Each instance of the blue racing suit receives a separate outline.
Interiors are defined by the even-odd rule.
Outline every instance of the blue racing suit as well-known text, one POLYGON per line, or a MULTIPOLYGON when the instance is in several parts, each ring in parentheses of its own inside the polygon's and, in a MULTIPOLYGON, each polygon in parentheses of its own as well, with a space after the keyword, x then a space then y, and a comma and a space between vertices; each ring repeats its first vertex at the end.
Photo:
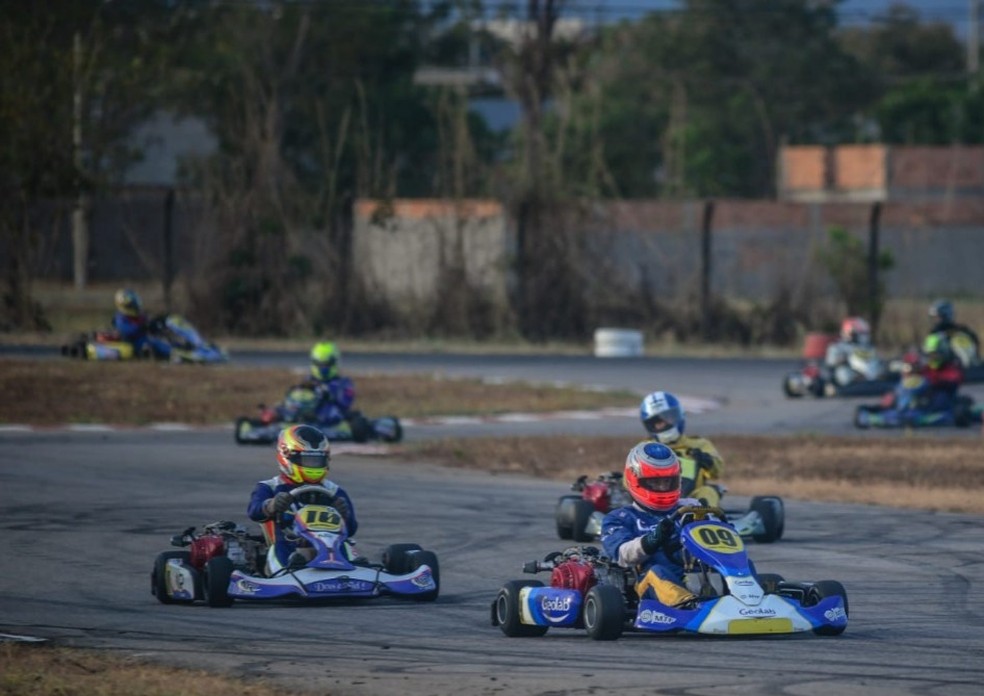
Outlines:
POLYGON ((697 500, 681 499, 674 507, 664 512, 652 512, 644 509, 635 504, 610 511, 603 519, 600 539, 606 555, 622 566, 637 569, 639 579, 635 589, 640 599, 656 599, 664 604, 673 606, 682 604, 695 597, 683 586, 684 574, 679 551, 679 528, 675 526, 669 539, 665 539, 655 552, 648 554, 642 549, 642 538, 650 531, 657 528, 663 519, 669 517, 680 507, 686 505, 701 505, 697 500))
POLYGON ((121 339, 133 345, 134 356, 141 356, 144 350, 149 345, 156 358, 166 359, 170 357, 171 348, 167 342, 148 334, 149 323, 147 315, 143 313, 133 316, 117 311, 114 315, 112 322, 113 327, 119 334, 121 339))
MULTIPOLYGON (((272 519, 267 516, 263 508, 266 501, 280 492, 289 492, 300 485, 292 482, 285 482, 278 476, 271 479, 258 482, 252 492, 246 515, 252 520, 261 523, 267 542, 272 544, 277 557, 283 565, 287 564, 290 554, 297 548, 296 544, 286 540, 282 530, 272 519)), ((346 491, 332 481, 326 479, 317 485, 324 487, 332 496, 344 499, 348 513, 344 518, 347 535, 351 538, 355 535, 358 525, 351 499, 346 491)))
POLYGON ((305 419, 319 426, 328 427, 334 427, 348 418, 355 399, 355 390, 353 381, 346 377, 339 376, 330 380, 322 381, 312 379, 306 385, 313 389, 315 396, 315 401, 309 412, 305 413, 305 419))

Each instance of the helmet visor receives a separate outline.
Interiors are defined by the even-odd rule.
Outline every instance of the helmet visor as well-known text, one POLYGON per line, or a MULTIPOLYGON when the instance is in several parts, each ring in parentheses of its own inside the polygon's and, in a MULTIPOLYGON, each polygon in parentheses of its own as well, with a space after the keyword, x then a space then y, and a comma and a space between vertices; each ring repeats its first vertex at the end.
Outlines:
POLYGON ((680 485, 680 475, 644 478, 640 478, 638 482, 640 487, 648 491, 661 493, 668 492, 679 489, 680 485))
POLYGON ((650 432, 661 432, 677 426, 681 419, 681 410, 677 408, 672 408, 653 415, 646 419, 645 424, 647 428, 650 432))
POLYGON ((293 464, 304 469, 313 470, 327 470, 329 467, 329 456, 327 452, 317 450, 309 451, 293 451, 289 453, 288 460, 293 464))

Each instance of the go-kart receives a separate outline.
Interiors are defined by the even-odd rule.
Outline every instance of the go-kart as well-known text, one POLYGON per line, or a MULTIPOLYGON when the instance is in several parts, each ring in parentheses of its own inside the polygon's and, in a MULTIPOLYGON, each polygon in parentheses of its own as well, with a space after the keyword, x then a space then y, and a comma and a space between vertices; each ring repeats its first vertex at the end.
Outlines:
POLYGON ((753 574, 741 536, 725 520, 720 508, 682 507, 674 514, 675 523, 679 526, 686 585, 697 598, 683 607, 669 606, 654 599, 640 599, 635 591, 636 571, 621 567, 591 546, 581 546, 550 554, 542 561, 530 561, 523 566, 524 573, 551 572, 550 587, 537 580, 515 580, 503 584, 491 606, 491 623, 510 637, 544 636, 550 628, 583 628, 593 640, 616 640, 626 629, 659 633, 687 633, 721 635, 785 634, 810 631, 819 635, 840 635, 848 622, 848 599, 842 584, 836 581, 800 582, 787 581, 779 574, 753 574))
MULTIPOLYGON (((281 430, 290 425, 309 422, 309 415, 312 411, 316 396, 312 388, 303 384, 290 387, 281 404, 273 406, 259 405, 259 417, 240 417, 234 423, 234 440, 239 444, 269 444, 275 442, 281 430)), ((345 419, 330 427, 312 422, 330 441, 350 441, 359 443, 374 440, 397 442, 403 438, 402 425, 397 417, 389 416, 372 419, 365 417, 359 410, 351 410, 345 419)))
POLYGON ((124 340, 116 330, 99 330, 82 334, 61 347, 62 355, 91 360, 125 360, 146 358, 181 363, 212 363, 228 361, 228 355, 225 350, 204 339, 194 326, 182 316, 175 314, 165 314, 152 319, 147 326, 147 334, 165 342, 169 348, 167 353, 156 351, 149 342, 142 353, 137 354, 131 343, 124 340))
MULTIPOLYGON (((589 481, 587 476, 581 475, 570 488, 580 494, 561 496, 555 508, 555 519, 557 534, 560 539, 582 542, 597 540, 601 532, 601 524, 605 515, 613 509, 631 504, 632 500, 623 486, 622 472, 609 472, 598 476, 595 481, 589 481)), ((784 531, 784 504, 779 496, 756 496, 751 499, 748 510, 728 510, 729 520, 742 537, 761 543, 771 543, 780 540, 784 531)), ((680 456, 682 471, 682 497, 692 497, 694 491, 712 484, 722 496, 726 490, 724 486, 713 483, 706 478, 704 470, 699 468, 691 457, 680 456)))
POLYGON ((228 607, 236 600, 297 599, 341 599, 389 595, 431 602, 438 597, 440 581, 437 555, 414 544, 393 544, 384 550, 381 563, 375 564, 354 554, 348 541, 343 517, 330 505, 331 497, 321 486, 301 486, 290 491, 295 501, 291 511, 278 516, 272 524, 280 525, 286 535, 297 540, 299 553, 291 554, 287 564, 281 562, 266 536, 252 534, 231 522, 225 521, 206 525, 199 534, 193 527, 171 538, 171 544, 188 550, 165 552, 157 555, 151 575, 151 591, 162 604, 190 603, 200 600, 213 607, 228 607))
POLYGON ((804 350, 804 362, 800 369, 789 373, 783 378, 782 387, 785 395, 794 399, 808 394, 816 397, 849 396, 868 396, 882 394, 897 381, 898 375, 878 357, 875 350, 870 347, 857 346, 852 349, 844 362, 834 367, 829 367, 824 364, 826 345, 837 338, 815 335, 804 350))
POLYGON ((968 427, 982 422, 982 406, 975 404, 973 397, 959 393, 953 401, 951 408, 944 410, 933 410, 927 407, 922 396, 926 391, 928 386, 926 378, 917 374, 908 374, 890 391, 885 393, 878 404, 859 405, 855 410, 854 425, 859 429, 878 428, 905 428, 945 426, 968 427))

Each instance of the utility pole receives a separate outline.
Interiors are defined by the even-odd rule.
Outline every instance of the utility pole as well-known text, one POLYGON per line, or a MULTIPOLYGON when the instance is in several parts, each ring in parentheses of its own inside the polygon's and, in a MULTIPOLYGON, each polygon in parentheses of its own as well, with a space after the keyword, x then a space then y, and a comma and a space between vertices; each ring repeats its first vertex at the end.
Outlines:
POLYGON ((75 169, 76 203, 71 216, 73 255, 73 277, 75 290, 83 290, 87 284, 87 271, 89 236, 87 215, 88 199, 83 179, 82 132, 83 99, 82 88, 82 37, 77 31, 74 35, 73 56, 74 79, 73 84, 73 130, 72 134, 73 150, 73 160, 75 169))
POLYGON ((969 14, 967 44, 967 72, 972 79, 976 77, 979 69, 980 35, 980 0, 969 0, 969 14))

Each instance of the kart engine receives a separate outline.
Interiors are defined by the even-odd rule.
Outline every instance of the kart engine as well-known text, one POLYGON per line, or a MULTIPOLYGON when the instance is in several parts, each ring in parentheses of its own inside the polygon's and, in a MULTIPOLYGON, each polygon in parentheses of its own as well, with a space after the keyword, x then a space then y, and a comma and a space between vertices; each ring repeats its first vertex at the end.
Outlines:
POLYGON ((597 583, 594 566, 587 562, 577 559, 569 559, 554 567, 551 573, 551 586, 557 588, 579 590, 583 595, 597 583))

